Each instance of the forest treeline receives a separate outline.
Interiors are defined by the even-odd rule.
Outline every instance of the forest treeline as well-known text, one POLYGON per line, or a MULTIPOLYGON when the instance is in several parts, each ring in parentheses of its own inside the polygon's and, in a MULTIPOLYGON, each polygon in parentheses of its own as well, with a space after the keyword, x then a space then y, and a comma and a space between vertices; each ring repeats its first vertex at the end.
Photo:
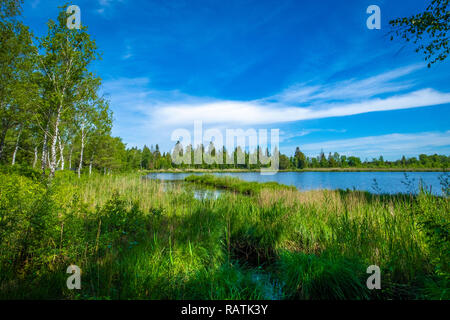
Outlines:
MULTIPOLYGON (((257 169, 270 166, 270 164, 261 164, 258 156, 259 152, 259 148, 252 152, 244 151, 239 147, 235 148, 232 152, 228 152, 223 146, 218 152, 211 142, 206 152, 203 145, 193 149, 190 145, 178 152, 182 153, 191 152, 190 162, 189 161, 178 164, 173 163, 174 154, 176 147, 172 153, 167 152, 161 153, 158 145, 149 147, 145 146, 141 149, 137 148, 131 148, 126 151, 127 157, 127 168, 132 169, 144 169, 155 170, 176 168, 179 169, 257 169), (222 159, 222 163, 216 163, 209 164, 204 158, 201 164, 195 164, 195 154, 199 149, 214 157, 222 159), (242 154, 245 159, 245 163, 239 164, 237 160, 239 154, 242 154), (257 164, 252 164, 250 158, 258 159, 257 164), (233 163, 229 165, 225 159, 231 158, 233 163)), ((436 154, 432 155, 421 154, 419 157, 406 157, 393 161, 384 160, 383 156, 369 160, 367 159, 363 160, 359 157, 342 155, 336 152, 326 154, 322 151, 317 157, 311 157, 307 156, 297 147, 293 156, 289 156, 279 153, 279 168, 282 170, 316 168, 415 168, 448 168, 450 164, 450 156, 436 154)), ((270 155, 267 149, 264 155, 270 155)))
MULTIPOLYGON (((21 0, 1 0, 0 5, 0 69, 0 164, 20 164, 41 169, 43 174, 53 178, 56 170, 75 170, 79 175, 84 171, 90 173, 94 170, 105 173, 113 171, 124 171, 138 169, 168 169, 172 168, 189 169, 195 168, 216 169, 257 169, 270 164, 262 165, 259 160, 252 164, 252 154, 237 147, 232 151, 221 148, 217 152, 217 157, 223 157, 223 163, 207 164, 204 160, 199 164, 193 164, 195 149, 188 145, 182 152, 192 152, 191 160, 180 164, 173 164, 174 153, 160 151, 160 147, 127 148, 120 138, 111 136, 113 117, 107 100, 101 93, 102 79, 89 70, 92 63, 101 58, 98 50, 86 27, 79 29, 69 29, 66 25, 67 20, 66 7, 62 7, 56 20, 47 21, 47 34, 36 38, 30 29, 20 21, 21 0), (238 164, 237 155, 243 152, 245 160, 238 164), (233 164, 227 164, 227 157, 234 159, 233 164)), ((423 155, 409 158, 403 157, 396 161, 386 161, 381 157, 369 160, 356 157, 321 152, 317 157, 308 157, 297 147, 293 156, 279 155, 279 169, 335 168, 448 168, 450 157, 443 155, 423 155)), ((217 151, 211 142, 207 150, 212 156, 217 151)), ((196 147, 204 151, 204 146, 196 147)))

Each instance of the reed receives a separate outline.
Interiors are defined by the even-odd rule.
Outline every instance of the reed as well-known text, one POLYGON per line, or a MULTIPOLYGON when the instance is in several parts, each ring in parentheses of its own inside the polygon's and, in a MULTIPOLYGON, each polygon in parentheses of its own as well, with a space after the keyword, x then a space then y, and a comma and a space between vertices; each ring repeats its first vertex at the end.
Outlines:
POLYGON ((0 173, 0 299, 323 299, 395 299, 412 298, 449 299, 449 197, 436 197, 423 190, 419 195, 374 195, 366 192, 321 190, 301 192, 282 185, 249 183, 237 179, 209 177, 187 178, 189 182, 168 187, 157 181, 144 179, 137 174, 83 176, 80 180, 72 172, 60 172, 50 187, 36 176, 17 173, 0 173), (69 291, 65 286, 67 276, 65 272, 68 264, 76 264, 83 270, 81 291, 69 291), (382 290, 369 291, 365 286, 367 266, 374 264, 380 266, 382 273, 382 290), (230 190, 216 199, 195 199, 192 183, 230 190))

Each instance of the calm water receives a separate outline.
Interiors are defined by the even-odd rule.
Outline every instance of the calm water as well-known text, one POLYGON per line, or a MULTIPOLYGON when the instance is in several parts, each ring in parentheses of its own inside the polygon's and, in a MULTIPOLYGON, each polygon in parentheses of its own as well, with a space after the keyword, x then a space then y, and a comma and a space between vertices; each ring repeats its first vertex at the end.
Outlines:
MULTIPOLYGON (((264 182, 273 181, 287 185, 292 185, 296 187, 300 190, 323 189, 351 189, 369 191, 375 193, 417 193, 419 189, 419 184, 421 180, 435 194, 442 194, 442 188, 439 177, 445 174, 441 172, 410 172, 406 173, 400 172, 281 172, 271 176, 262 175, 258 172, 240 172, 238 173, 214 173, 214 175, 221 176, 233 176, 248 181, 264 182)), ((169 180, 182 180, 191 174, 200 175, 205 173, 151 173, 147 177, 152 179, 169 180)))
MULTIPOLYGON (((212 188, 205 188, 199 187, 195 185, 189 185, 189 189, 193 192, 193 197, 199 200, 210 199, 216 199, 225 191, 219 190, 212 188)), ((167 191, 177 187, 184 182, 177 176, 172 179, 166 179, 165 177, 161 177, 157 178, 163 181, 163 185, 164 191, 167 191)), ((157 177, 149 175, 146 177, 153 179, 157 177)))

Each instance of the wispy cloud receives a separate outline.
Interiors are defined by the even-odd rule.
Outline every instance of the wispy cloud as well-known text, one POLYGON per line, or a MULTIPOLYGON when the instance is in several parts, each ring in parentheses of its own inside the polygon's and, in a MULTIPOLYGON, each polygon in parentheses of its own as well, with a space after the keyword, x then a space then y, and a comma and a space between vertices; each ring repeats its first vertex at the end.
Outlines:
POLYGON ((118 3, 123 3, 127 0, 98 0, 98 5, 101 7, 95 10, 98 14, 104 16, 109 12, 110 12, 113 6, 114 5, 118 3))
POLYGON ((403 80, 404 77, 423 67, 417 65, 413 65, 393 70, 360 80, 353 79, 325 85, 293 86, 277 95, 250 101, 222 100, 191 97, 186 96, 170 97, 170 92, 164 102, 151 98, 147 103, 149 114, 155 123, 161 125, 179 126, 191 123, 196 120, 201 120, 210 124, 221 124, 252 125, 287 122, 334 117, 340 117, 372 112, 415 108, 450 103, 450 93, 445 93, 429 88, 417 90, 411 90, 413 85, 411 80, 403 80))
POLYGON ((127 45, 126 48, 125 53, 122 57, 122 60, 127 60, 131 58, 132 56, 133 58, 132 47, 129 45, 127 45))
POLYGON ((393 70, 363 79, 351 79, 323 85, 315 85, 311 86, 303 84, 297 84, 290 87, 279 94, 264 100, 272 100, 290 104, 318 102, 326 100, 344 100, 346 101, 358 99, 365 99, 383 94, 402 91, 410 88, 414 85, 410 79, 405 80, 401 78, 423 68, 423 65, 412 65, 393 70))
POLYGON ((34 10, 40 3, 40 0, 35 0, 31 2, 31 6, 34 10))
POLYGON ((337 152, 346 155, 357 155, 365 157, 375 157, 382 155, 387 157, 402 154, 407 156, 416 155, 418 150, 424 153, 433 152, 437 148, 443 148, 443 153, 449 153, 450 149, 450 131, 444 132, 426 132, 410 134, 402 134, 396 133, 377 136, 372 136, 348 139, 324 141, 316 143, 305 144, 300 147, 306 154, 316 156, 322 149, 326 152, 337 152))
POLYGON ((309 135, 313 133, 321 132, 336 133, 344 133, 348 131, 345 129, 327 129, 317 128, 313 128, 311 129, 302 129, 299 131, 295 131, 291 133, 283 132, 285 131, 280 131, 280 141, 282 142, 291 140, 291 139, 305 136, 309 135))
POLYGON ((117 3, 124 2, 124 0, 98 0, 99 5, 103 7, 109 7, 114 4, 117 3))
POLYGON ((245 102, 237 101, 217 101, 193 104, 177 103, 166 105, 160 105, 158 109, 152 111, 154 119, 157 123, 169 125, 182 125, 197 120, 201 120, 207 123, 227 123, 245 125, 252 125, 287 122, 334 117, 348 116, 371 112, 415 108, 450 103, 450 93, 442 93, 432 89, 423 89, 400 95, 396 95, 386 98, 375 98, 353 103, 326 103, 310 107, 295 107, 276 102, 263 104, 256 101, 245 102))
MULTIPOLYGON (((110 94, 117 118, 121 119, 116 128, 119 134, 132 137, 138 137, 142 141, 158 141, 167 140, 174 128, 191 128, 195 120, 202 120, 205 126, 226 127, 242 127, 266 125, 277 126, 287 122, 335 117, 341 117, 374 112, 425 107, 450 103, 450 93, 437 91, 431 88, 415 88, 410 80, 404 80, 403 77, 421 68, 415 65, 390 71, 361 80, 356 79, 323 85, 316 85, 291 88, 271 97, 249 101, 223 100, 188 95, 176 90, 170 91, 152 90, 150 78, 123 78, 105 82, 105 92, 110 94)), ((322 130, 334 130, 332 129, 306 129, 286 133, 282 138, 284 141, 322 130)), ((396 136, 386 136, 387 140, 396 136)))

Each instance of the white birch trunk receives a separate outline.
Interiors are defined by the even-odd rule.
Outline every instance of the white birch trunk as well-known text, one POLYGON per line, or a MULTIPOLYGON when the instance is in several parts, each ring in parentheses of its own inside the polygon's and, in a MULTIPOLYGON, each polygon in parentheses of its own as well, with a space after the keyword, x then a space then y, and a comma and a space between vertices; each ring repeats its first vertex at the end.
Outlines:
POLYGON ((78 177, 80 178, 82 166, 83 158, 84 149, 85 139, 84 128, 84 124, 83 122, 81 129, 81 145, 80 156, 80 160, 78 168, 78 177))
POLYGON ((72 154, 73 148, 72 144, 70 149, 69 156, 69 168, 71 171, 72 167, 72 154))
POLYGON ((92 171, 92 166, 93 160, 91 156, 89 167, 89 175, 91 175, 92 171))
POLYGON ((59 127, 62 108, 62 104, 60 104, 57 113, 52 140, 51 149, 50 173, 50 178, 53 178, 55 174, 57 162, 57 151, 56 149, 57 141, 59 133, 59 127))
POLYGON ((61 137, 59 137, 59 146, 60 152, 61 170, 64 170, 65 165, 64 158, 64 145, 61 141, 61 137))
POLYGON ((16 142, 15 148, 13 154, 12 161, 12 165, 14 165, 15 164, 17 152, 18 150, 20 137, 22 132, 22 128, 20 128, 16 142))
POLYGON ((34 151, 34 156, 33 165, 33 169, 34 169, 37 163, 38 154, 38 150, 37 146, 35 146, 34 151))
POLYGON ((45 175, 45 171, 47 164, 48 153, 47 150, 47 143, 48 135, 49 123, 47 123, 46 131, 44 133, 44 137, 42 150, 41 163, 41 167, 43 175, 45 175))

